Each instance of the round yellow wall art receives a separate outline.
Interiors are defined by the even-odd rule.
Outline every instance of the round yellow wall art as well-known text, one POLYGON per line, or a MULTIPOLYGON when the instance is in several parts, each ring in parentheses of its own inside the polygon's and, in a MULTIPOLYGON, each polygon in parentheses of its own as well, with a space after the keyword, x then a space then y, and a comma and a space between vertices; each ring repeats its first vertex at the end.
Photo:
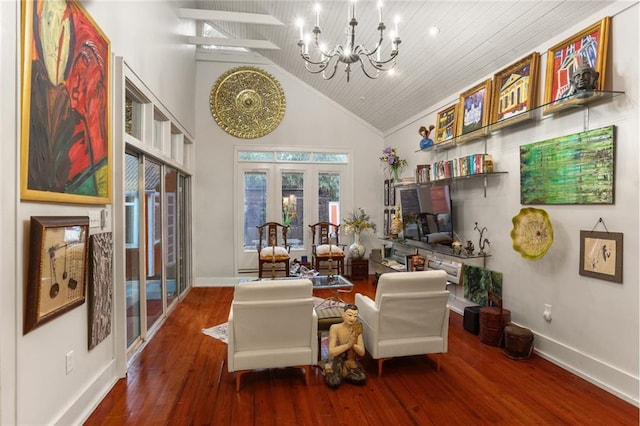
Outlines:
POLYGON ((518 214, 512 218, 513 226, 512 230, 510 234, 512 239, 514 250, 520 253, 523 258, 530 260, 537 260, 543 257, 553 243, 553 228, 547 212, 545 210, 534 208, 522 208, 518 214))
POLYGON ((284 93, 278 81, 268 73, 256 67, 243 66, 234 68, 221 75, 212 88, 210 95, 210 107, 212 115, 218 125, 226 132, 236 137, 246 139, 252 139, 264 136, 273 131, 280 123, 285 114, 286 104, 284 93))

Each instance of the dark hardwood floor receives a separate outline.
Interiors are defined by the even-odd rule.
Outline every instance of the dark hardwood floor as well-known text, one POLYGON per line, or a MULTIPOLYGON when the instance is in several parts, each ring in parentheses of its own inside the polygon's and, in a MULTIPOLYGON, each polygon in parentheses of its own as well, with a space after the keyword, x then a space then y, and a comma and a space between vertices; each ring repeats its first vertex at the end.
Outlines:
MULTIPOLYGON (((474 425, 478 424, 535 425, 639 425, 639 412, 637 408, 535 355, 526 360, 515 361, 504 356, 501 349, 485 345, 474 335, 462 329, 462 316, 452 312, 450 321, 449 352, 441 357, 441 370, 437 372, 434 358, 419 356, 394 359, 385 362, 383 378, 377 378, 375 362, 367 356, 362 361, 369 374, 366 385, 359 387, 345 383, 333 391, 325 385, 319 369, 313 368, 309 385, 305 386, 302 369, 282 369, 259 371, 243 375, 241 391, 236 393, 234 378, 226 369, 226 344, 200 333, 203 329, 226 321, 233 294, 233 288, 194 288, 130 366, 127 377, 119 381, 87 420, 86 425, 354 425, 474 425)), ((352 301, 355 291, 374 296, 375 288, 370 281, 357 281, 354 293, 343 295, 344 300, 352 301)))

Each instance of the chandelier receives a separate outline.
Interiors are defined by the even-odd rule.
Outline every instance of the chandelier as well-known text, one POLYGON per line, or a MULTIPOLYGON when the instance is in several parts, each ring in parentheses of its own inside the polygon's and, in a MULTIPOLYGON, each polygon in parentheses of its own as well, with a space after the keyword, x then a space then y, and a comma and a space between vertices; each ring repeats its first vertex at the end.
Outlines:
POLYGON ((297 44, 300 50, 300 55, 305 62, 305 69, 314 74, 321 74, 324 79, 328 80, 334 77, 340 63, 345 64, 345 71, 349 83, 352 64, 359 64, 364 74, 371 79, 377 79, 381 71, 388 71, 396 65, 396 58, 398 54, 398 47, 401 42, 398 33, 398 17, 395 21, 395 30, 391 35, 391 50, 388 58, 381 59, 384 37, 385 25, 382 19, 382 2, 377 3, 378 13, 378 22, 379 39, 374 48, 370 50, 360 44, 356 44, 356 27, 358 23, 356 16, 356 0, 351 0, 348 12, 347 27, 345 31, 347 38, 346 45, 339 44, 328 50, 320 41, 320 36, 322 32, 320 28, 320 5, 316 4, 314 8, 315 12, 315 25, 312 31, 312 35, 304 36, 304 23, 299 20, 300 38, 297 44), (312 42, 316 51, 313 57, 309 53, 309 46, 312 42))

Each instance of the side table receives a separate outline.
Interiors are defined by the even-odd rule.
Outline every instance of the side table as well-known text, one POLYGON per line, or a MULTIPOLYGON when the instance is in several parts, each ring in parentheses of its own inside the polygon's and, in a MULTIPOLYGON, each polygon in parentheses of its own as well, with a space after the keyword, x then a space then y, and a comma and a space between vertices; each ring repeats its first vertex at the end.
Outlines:
POLYGON ((351 258, 351 267, 350 278, 360 280, 368 279, 369 275, 369 261, 367 258, 363 258, 357 259, 351 258))

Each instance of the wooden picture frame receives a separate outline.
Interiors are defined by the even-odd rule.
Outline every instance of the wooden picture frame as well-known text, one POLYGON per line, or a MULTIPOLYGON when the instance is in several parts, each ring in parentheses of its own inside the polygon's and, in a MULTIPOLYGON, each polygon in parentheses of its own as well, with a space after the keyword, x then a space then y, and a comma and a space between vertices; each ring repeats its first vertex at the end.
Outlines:
POLYGON ((23 335, 45 323, 80 305, 85 302, 89 228, 89 218, 85 216, 73 217, 54 216, 50 217, 32 216, 30 220, 30 238, 29 265, 23 335))
POLYGON ((109 40, 78 1, 49 0, 45 1, 23 1, 22 14, 23 50, 21 133, 21 199, 29 200, 87 204, 109 204, 111 200, 111 87, 111 56, 109 40))
POLYGON ((449 142, 453 142, 457 132, 457 104, 453 104, 437 113, 436 124, 436 134, 434 140, 434 145, 444 144, 449 142))
POLYGON ((545 93, 543 113, 550 113, 561 108, 563 98, 569 98, 573 74, 579 64, 586 60, 599 74, 597 82, 597 90, 603 90, 606 82, 606 67, 609 39, 610 17, 606 17, 582 31, 551 47, 547 52, 547 58, 545 82, 545 93))
POLYGON ((491 129, 495 130, 533 118, 533 109, 537 107, 539 72, 539 60, 540 56, 538 52, 534 52, 495 74, 493 80, 493 89, 491 115, 491 129))
POLYGON ((622 284, 623 262, 623 233, 589 231, 580 230, 580 257, 579 274, 581 275, 622 284))
POLYGON ((491 94, 492 80, 488 78, 487 80, 462 93, 460 96, 457 128, 458 134, 456 141, 459 143, 487 135, 490 115, 491 101, 492 92, 491 94))

